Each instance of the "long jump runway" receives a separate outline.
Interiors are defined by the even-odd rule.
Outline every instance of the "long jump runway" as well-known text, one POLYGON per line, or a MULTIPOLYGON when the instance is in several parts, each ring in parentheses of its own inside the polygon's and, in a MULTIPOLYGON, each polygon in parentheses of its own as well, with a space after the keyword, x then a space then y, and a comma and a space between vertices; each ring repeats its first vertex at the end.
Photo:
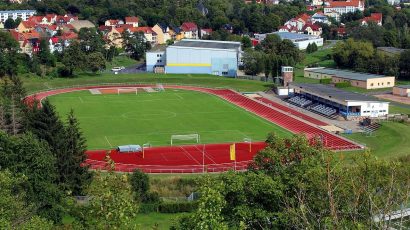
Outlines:
MULTIPOLYGON (((87 151, 88 158, 84 163, 90 165, 90 169, 106 169, 106 164, 104 160, 107 152, 110 152, 110 157, 115 163, 115 171, 129 172, 137 168, 139 168, 148 173, 191 173, 214 172, 221 172, 233 169, 240 170, 245 170, 255 154, 266 146, 264 142, 256 142, 254 143, 236 143, 235 147, 236 151, 236 161, 231 161, 229 155, 230 143, 216 144, 204 144, 179 146, 157 147, 146 148, 144 151, 144 158, 142 153, 119 153, 114 150, 107 150, 87 151)), ((192 86, 164 85, 164 88, 180 89, 197 91, 210 94, 217 96, 262 118, 296 134, 305 134, 308 138, 319 137, 322 139, 324 146, 331 150, 338 151, 363 149, 363 147, 345 138, 325 131, 313 125, 315 124, 314 120, 306 115, 297 119, 288 115, 292 109, 273 103, 251 99, 239 93, 229 89, 216 89, 192 86)), ((82 90, 99 89, 112 89, 128 87, 155 87, 155 85, 147 84, 130 85, 125 84, 123 85, 111 85, 78 87, 59 89, 42 92, 28 96, 25 100, 29 103, 35 100, 42 100, 48 96, 82 90)))

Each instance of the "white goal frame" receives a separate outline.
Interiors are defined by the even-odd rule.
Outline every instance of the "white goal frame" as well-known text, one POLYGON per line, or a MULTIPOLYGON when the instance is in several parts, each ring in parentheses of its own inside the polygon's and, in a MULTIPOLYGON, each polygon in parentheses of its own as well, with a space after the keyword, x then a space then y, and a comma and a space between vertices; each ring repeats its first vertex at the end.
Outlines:
POLYGON ((183 135, 171 135, 171 146, 173 145, 173 141, 176 140, 196 140, 197 143, 201 142, 200 141, 200 135, 198 134, 187 134, 183 135))
POLYGON ((132 92, 134 89, 135 91, 136 96, 138 93, 138 88, 117 88, 117 95, 120 95, 120 92, 123 91, 132 92))
POLYGON ((156 87, 158 91, 165 91, 165 89, 162 84, 157 84, 156 87))

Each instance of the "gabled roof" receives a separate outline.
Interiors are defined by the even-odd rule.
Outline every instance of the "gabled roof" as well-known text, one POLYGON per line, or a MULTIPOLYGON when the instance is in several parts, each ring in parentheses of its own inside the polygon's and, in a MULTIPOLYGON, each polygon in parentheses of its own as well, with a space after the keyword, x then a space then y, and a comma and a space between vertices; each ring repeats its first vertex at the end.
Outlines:
POLYGON ((152 29, 152 27, 136 27, 134 28, 133 28, 128 29, 132 32, 143 32, 145 34, 156 34, 152 29))
POLYGON ((139 18, 134 16, 130 17, 125 17, 125 22, 128 23, 138 23, 139 22, 139 18))
POLYGON ((305 21, 303 22, 308 22, 311 17, 311 16, 305 13, 302 14, 297 16, 296 19, 296 20, 300 20, 298 19, 305 21))
POLYGON ((367 23, 373 21, 371 22, 381 23, 382 21, 382 13, 371 13, 371 16, 370 17, 366 17, 360 20, 361 24, 362 22, 366 22, 367 23))
POLYGON ((307 23, 307 25, 306 23, 302 29, 303 31, 307 29, 309 27, 314 31, 320 31, 321 27, 319 25, 310 23, 307 23))
POLYGON ((184 31, 194 31, 198 30, 198 26, 195 23, 191 22, 184 22, 181 26, 180 28, 184 31))

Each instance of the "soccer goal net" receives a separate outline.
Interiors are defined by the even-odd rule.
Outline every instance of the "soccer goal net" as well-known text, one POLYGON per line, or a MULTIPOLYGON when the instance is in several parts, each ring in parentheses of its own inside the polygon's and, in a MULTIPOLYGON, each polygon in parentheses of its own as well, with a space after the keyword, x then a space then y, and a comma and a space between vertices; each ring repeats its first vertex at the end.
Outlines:
POLYGON ((171 145, 173 145, 177 140, 177 142, 180 141, 196 141, 196 143, 199 143, 200 141, 200 135, 198 134, 187 134, 185 135, 171 135, 171 145))
POLYGON ((158 91, 165 91, 165 90, 162 84, 157 84, 156 87, 158 91))
POLYGON ((138 92, 138 88, 118 88, 117 91, 118 96, 120 94, 134 94, 134 92, 137 96, 138 92))

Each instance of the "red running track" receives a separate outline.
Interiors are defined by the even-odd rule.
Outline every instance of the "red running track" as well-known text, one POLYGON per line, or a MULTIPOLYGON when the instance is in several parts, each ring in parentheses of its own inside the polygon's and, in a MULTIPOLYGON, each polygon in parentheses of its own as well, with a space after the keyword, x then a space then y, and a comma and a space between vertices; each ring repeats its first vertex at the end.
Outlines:
MULTIPOLYGON (((115 161, 115 170, 128 172, 138 167, 148 173, 197 173, 205 171, 210 172, 220 172, 235 168, 238 170, 244 170, 255 154, 265 146, 263 142, 258 143, 253 143, 251 149, 249 149, 249 143, 244 143, 236 145, 237 157, 236 163, 229 159, 229 144, 215 144, 163 147, 149 148, 145 150, 145 158, 142 158, 141 153, 134 153, 120 154, 111 150, 111 158, 115 161)), ((274 105, 280 110, 277 110, 266 104, 249 98, 229 89, 214 89, 190 86, 163 86, 166 88, 174 88, 197 91, 215 95, 263 118, 293 133, 304 133, 310 138, 316 136, 321 136, 325 146, 332 150, 350 150, 361 149, 362 147, 355 143, 334 134, 325 131, 288 115, 289 112, 294 112, 283 106, 274 105)), ((32 95, 26 98, 28 102, 32 102, 34 99, 41 100, 48 96, 64 93, 83 90, 105 88, 134 87, 140 87, 144 86, 155 87, 154 85, 112 85, 110 86, 94 86, 60 89, 43 92, 32 95)), ((85 163, 90 165, 92 169, 105 169, 104 157, 107 150, 101 150, 99 151, 87 151, 88 158, 85 163)))

